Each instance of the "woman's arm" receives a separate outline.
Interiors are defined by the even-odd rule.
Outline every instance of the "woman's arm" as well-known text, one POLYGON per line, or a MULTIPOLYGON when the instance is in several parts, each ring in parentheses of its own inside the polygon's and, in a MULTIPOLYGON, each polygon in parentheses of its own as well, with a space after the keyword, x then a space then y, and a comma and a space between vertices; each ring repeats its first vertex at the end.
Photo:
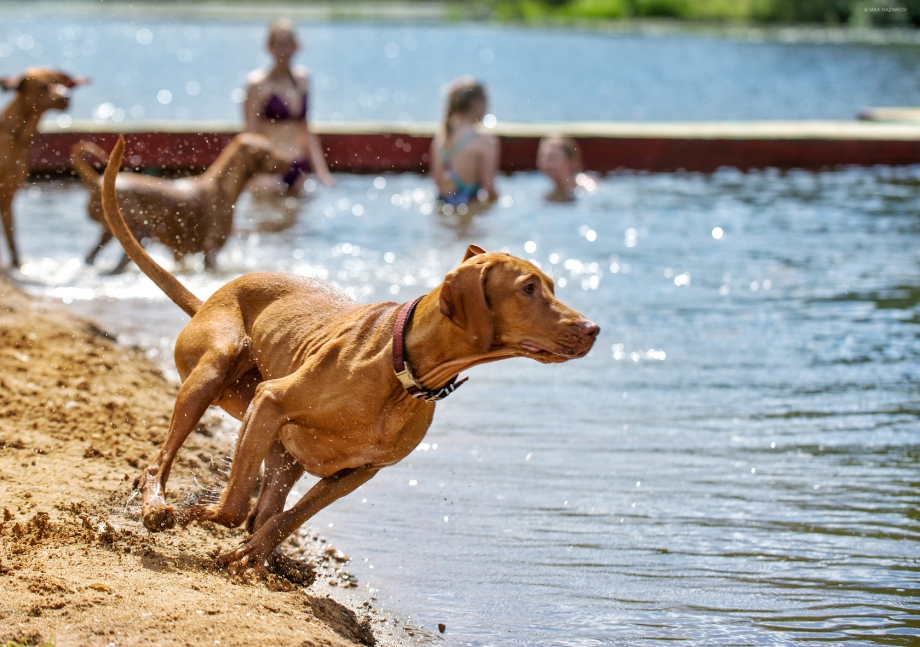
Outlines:
MULTIPOLYGON (((304 114, 303 120, 299 125, 298 132, 299 148, 308 155, 312 169, 321 183, 328 188, 336 185, 329 171, 322 145, 318 135, 309 129, 307 114, 304 114)), ((303 77, 297 80, 303 84, 301 90, 305 96, 309 96, 309 77, 303 72, 303 77)))
POLYGON ((500 165, 500 143, 498 138, 493 135, 483 135, 483 142, 482 161, 480 181, 482 189, 486 191, 488 202, 495 201, 498 197, 497 191, 495 187, 495 176, 497 175, 500 165))
POLYGON ((262 101, 262 91, 261 84, 256 80, 259 70, 249 74, 247 80, 247 87, 246 98, 244 104, 244 131, 258 133, 259 132, 259 118, 260 108, 262 101))
POLYGON ((300 134, 302 143, 301 149, 307 151, 310 160, 311 166, 316 175, 318 180, 326 187, 331 187, 335 186, 335 182, 329 171, 322 145, 318 135, 309 130, 306 120, 304 120, 300 134))

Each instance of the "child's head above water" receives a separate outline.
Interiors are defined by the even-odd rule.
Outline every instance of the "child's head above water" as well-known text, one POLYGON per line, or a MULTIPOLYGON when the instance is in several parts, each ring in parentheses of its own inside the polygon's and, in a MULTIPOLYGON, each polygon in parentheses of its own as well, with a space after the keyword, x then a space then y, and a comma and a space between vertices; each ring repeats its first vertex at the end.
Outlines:
POLYGON ((581 169, 581 157, 580 150, 576 142, 571 138, 558 135, 550 135, 540 140, 537 156, 537 168, 555 183, 555 190, 547 197, 551 199, 571 199, 576 185, 576 175, 581 169))
POLYGON ((449 135, 451 128, 451 122, 456 118, 463 118, 475 122, 481 121, 486 112, 487 98, 484 86, 472 76, 465 76, 454 80, 447 88, 447 101, 445 113, 445 129, 449 135))

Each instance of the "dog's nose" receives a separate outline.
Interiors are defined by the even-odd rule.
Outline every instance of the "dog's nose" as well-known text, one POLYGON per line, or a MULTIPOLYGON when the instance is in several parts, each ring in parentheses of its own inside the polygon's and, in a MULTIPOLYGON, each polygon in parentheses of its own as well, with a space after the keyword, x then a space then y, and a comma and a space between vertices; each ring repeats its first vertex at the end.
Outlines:
POLYGON ((600 328, 597 324, 590 320, 586 319, 580 323, 583 335, 594 338, 599 334, 600 328))

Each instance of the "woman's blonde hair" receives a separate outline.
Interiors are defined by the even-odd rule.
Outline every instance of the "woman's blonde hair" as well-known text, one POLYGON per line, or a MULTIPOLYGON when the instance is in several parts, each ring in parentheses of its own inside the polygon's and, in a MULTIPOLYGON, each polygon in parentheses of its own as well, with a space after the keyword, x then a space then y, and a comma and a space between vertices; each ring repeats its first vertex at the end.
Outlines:
POLYGON ((444 131, 447 136, 451 135, 450 120, 454 114, 468 112, 476 100, 486 101, 486 94, 485 87, 472 76, 464 76, 454 80, 447 88, 447 102, 444 120, 444 131))
POLYGON ((286 18, 280 18, 273 21, 269 27, 267 43, 270 45, 283 39, 288 39, 296 45, 297 39, 295 27, 292 21, 286 18))

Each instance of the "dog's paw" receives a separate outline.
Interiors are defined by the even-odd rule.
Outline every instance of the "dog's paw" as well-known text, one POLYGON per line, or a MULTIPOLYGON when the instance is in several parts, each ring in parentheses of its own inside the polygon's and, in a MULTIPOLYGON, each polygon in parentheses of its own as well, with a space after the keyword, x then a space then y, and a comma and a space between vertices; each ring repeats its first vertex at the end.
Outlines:
POLYGON ((231 575, 238 576, 249 573, 263 579, 268 577, 269 571, 265 564, 267 556, 249 538, 242 543, 236 550, 221 556, 217 560, 218 566, 225 568, 231 575))
POLYGON ((142 519, 145 527, 149 530, 157 532, 173 528, 176 524, 177 520, 177 516, 171 506, 157 506, 143 510, 142 519))

